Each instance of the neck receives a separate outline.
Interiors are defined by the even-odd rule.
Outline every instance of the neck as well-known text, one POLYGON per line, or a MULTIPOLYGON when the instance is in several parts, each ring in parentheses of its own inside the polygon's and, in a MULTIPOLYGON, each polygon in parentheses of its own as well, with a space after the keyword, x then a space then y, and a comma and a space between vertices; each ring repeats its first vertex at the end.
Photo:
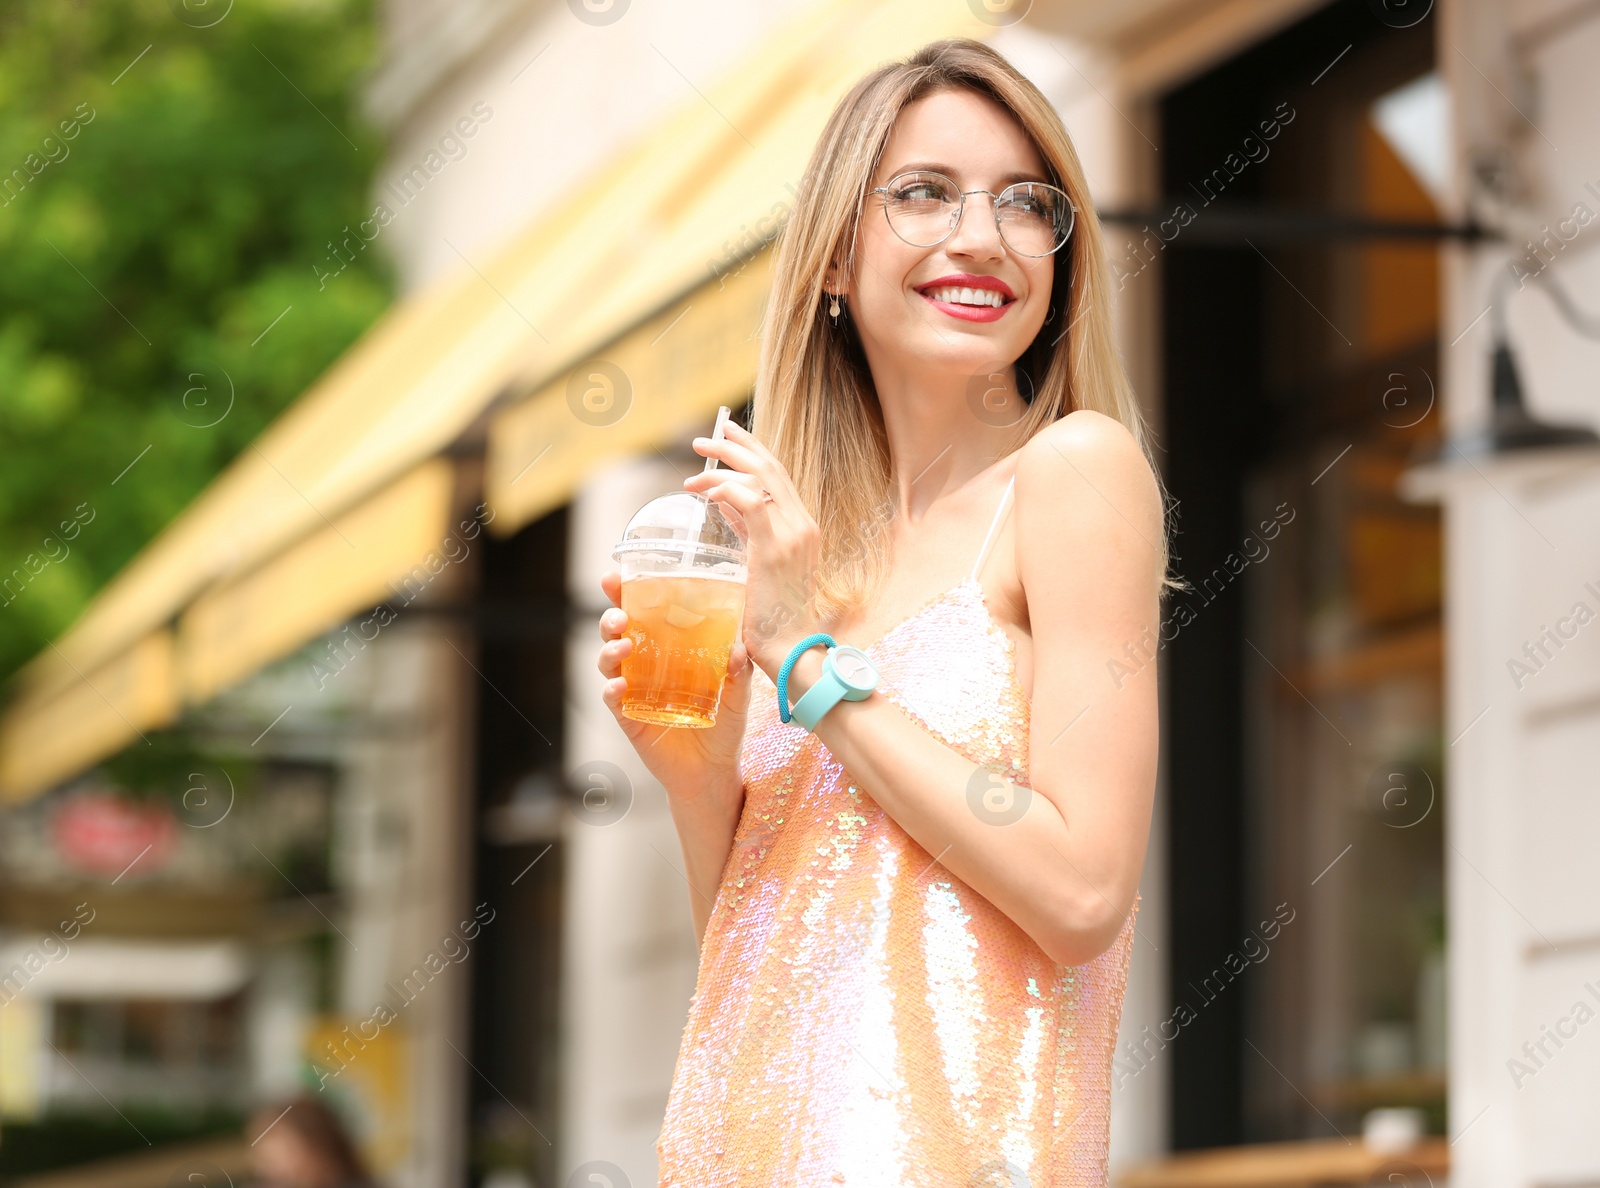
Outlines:
POLYGON ((980 375, 969 378, 947 368, 873 377, 882 410, 891 462, 898 514, 903 522, 916 523, 942 498, 963 487, 1012 451, 1016 443, 1016 425, 1006 423, 1010 418, 993 411, 985 416, 984 392, 993 387, 1015 392, 1010 365, 993 378, 980 375))

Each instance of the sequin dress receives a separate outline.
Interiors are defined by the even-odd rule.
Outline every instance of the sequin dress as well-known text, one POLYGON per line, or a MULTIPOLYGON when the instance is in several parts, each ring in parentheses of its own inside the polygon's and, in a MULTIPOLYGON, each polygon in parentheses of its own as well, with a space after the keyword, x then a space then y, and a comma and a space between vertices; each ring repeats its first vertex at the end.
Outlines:
MULTIPOLYGON (((1137 902, 1112 947, 1081 967, 1058 966, 1020 927, 913 841, 803 726, 779 720, 773 683, 757 668, 740 764, 747 796, 704 936, 697 979, 657 1147, 660 1188, 1071 1188, 1106 1184, 1111 1058, 1126 985, 1137 902)), ((952 749, 1026 784, 1030 705, 1014 669, 1014 643, 989 613, 978 577, 1013 492, 1008 484, 970 577, 929 601, 865 649, 880 671, 879 691, 952 749)))

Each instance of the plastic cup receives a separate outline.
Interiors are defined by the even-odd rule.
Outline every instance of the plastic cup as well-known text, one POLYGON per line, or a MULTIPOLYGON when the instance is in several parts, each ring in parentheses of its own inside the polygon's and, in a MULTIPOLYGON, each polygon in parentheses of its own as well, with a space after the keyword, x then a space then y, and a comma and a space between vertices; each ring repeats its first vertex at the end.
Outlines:
POLYGON ((713 726, 733 644, 742 626, 747 568, 745 545, 715 501, 685 490, 653 499, 634 514, 613 554, 621 566, 621 602, 634 646, 619 666, 628 686, 619 711, 629 719, 662 725, 701 728, 713 726))

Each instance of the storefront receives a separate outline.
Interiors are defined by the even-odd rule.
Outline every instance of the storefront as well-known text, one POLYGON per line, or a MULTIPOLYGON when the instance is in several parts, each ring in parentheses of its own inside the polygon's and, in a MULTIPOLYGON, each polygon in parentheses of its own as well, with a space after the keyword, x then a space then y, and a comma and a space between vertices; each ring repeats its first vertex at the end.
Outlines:
MULTIPOLYGON (((598 701, 594 625, 609 545, 633 510, 698 462, 684 442, 750 391, 769 258, 811 144, 839 93, 873 64, 945 34, 988 37, 1063 111, 1107 220, 1121 349, 1151 416, 1177 509, 1175 555, 1194 589, 1171 602, 1161 632, 1165 758, 1115 1082, 1112 1161, 1119 1171, 1184 1148, 1291 1142, 1321 1175, 1375 1107, 1418 1107, 1437 1137, 1424 1161, 1461 1184, 1574 1181, 1600 1173, 1600 1151, 1575 1119, 1600 1096, 1600 1063, 1560 1027, 1599 973, 1590 862, 1597 656, 1573 606, 1599 607, 1594 453, 1572 448, 1417 468, 1414 454, 1482 423, 1488 390, 1490 277, 1512 250, 1596 292, 1581 204, 1597 212, 1591 6, 1290 0, 1032 4, 1021 21, 981 4, 897 0, 749 14, 704 35, 700 61, 679 66, 650 27, 484 3, 448 31, 389 6, 390 61, 371 89, 400 176, 421 147, 483 103, 471 156, 417 188, 392 230, 408 295, 116 580, 21 680, 0 727, 7 852, 54 855, 7 869, 0 954, 19 961, 82 902, 97 913, 71 951, 0 1012, 6 1043, 0 1107, 41 1116, 74 1091, 52 1061, 80 1055, 138 1099, 127 1053, 160 1049, 173 1092, 241 1106, 305 1080, 343 1096, 396 1183, 553 1182, 596 1160, 653 1183, 653 1147, 695 971, 678 845, 664 803, 598 701), (91 797, 117 759, 181 729, 216 771, 165 800, 169 825, 133 822, 95 864, 53 841, 62 804, 91 797), (656 69, 623 111, 567 103, 585 73, 632 59, 656 69), (107 992, 99 962, 207 971, 107 992), (221 789, 247 773, 250 793, 214 822, 221 789), (1548 101, 1523 116, 1515 79, 1535 78, 1548 101), (135 841, 139 828, 171 834, 157 866, 135 841), (537 132, 548 167, 530 175, 526 139, 537 132), (98 957, 90 941, 145 946, 98 957)), ((1593 422, 1591 346, 1522 294, 1508 310, 1530 404, 1547 419, 1593 422)), ((1178 1160, 1146 1168, 1144 1183, 1185 1184, 1178 1160)))

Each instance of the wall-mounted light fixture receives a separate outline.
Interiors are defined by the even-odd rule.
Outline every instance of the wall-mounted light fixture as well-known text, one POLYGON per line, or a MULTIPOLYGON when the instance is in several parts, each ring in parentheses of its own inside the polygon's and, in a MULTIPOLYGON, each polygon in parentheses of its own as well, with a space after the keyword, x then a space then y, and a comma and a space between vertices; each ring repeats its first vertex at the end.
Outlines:
MULTIPOLYGON (((1565 448, 1600 448, 1600 435, 1586 425, 1545 422, 1532 415, 1526 406, 1521 378, 1510 343, 1506 311, 1512 277, 1509 269, 1499 274, 1491 287, 1490 320, 1493 332, 1491 416, 1486 426, 1447 439, 1425 449, 1415 462, 1422 465, 1505 455, 1513 452, 1565 448)), ((1544 286, 1568 324, 1586 337, 1600 338, 1600 321, 1585 315, 1547 271, 1535 278, 1544 286)))

